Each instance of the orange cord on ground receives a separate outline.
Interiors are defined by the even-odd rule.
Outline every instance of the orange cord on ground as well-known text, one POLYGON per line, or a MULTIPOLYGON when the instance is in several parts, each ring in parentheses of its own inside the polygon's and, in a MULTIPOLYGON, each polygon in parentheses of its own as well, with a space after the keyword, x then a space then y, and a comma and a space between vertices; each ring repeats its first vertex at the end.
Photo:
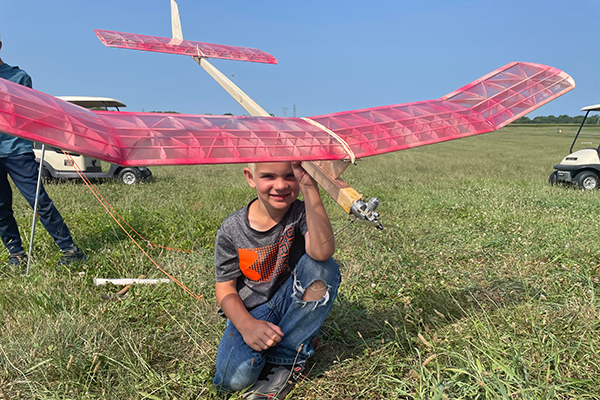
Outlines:
POLYGON ((134 232, 143 240, 147 242, 149 246, 159 247, 165 249, 190 253, 190 250, 185 250, 173 249, 156 245, 145 239, 128 224, 116 211, 100 193, 84 174, 82 172, 69 153, 68 153, 63 150, 63 152, 71 164, 85 183, 86 185, 109 214, 127 235, 154 265, 165 275, 193 297, 199 300, 204 296, 202 294, 197 295, 184 285, 184 284, 168 273, 156 263, 144 249, 123 226, 115 217, 114 213, 134 232))

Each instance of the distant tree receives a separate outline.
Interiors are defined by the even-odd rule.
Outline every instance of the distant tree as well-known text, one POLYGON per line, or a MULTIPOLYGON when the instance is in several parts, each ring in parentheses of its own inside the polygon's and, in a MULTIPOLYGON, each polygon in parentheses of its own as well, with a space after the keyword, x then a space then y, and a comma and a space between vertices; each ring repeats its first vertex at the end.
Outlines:
POLYGON ((569 115, 563 114, 564 115, 560 115, 557 119, 557 122, 561 124, 570 123, 572 119, 569 115))
MULTIPOLYGON (((557 117, 553 115, 543 116, 537 116, 532 119, 528 117, 524 116, 514 121, 515 124, 526 124, 530 123, 541 124, 581 124, 584 118, 584 115, 580 115, 572 117, 568 115, 564 114, 557 117)), ((588 125, 600 124, 600 115, 590 115, 587 119, 585 124, 588 125)))
POLYGON ((588 117, 585 124, 588 125, 595 125, 599 124, 599 122, 600 116, 596 114, 597 115, 592 115, 588 116, 588 117))
POLYGON ((148 111, 151 113, 167 113, 180 114, 179 112, 175 111, 148 111))
POLYGON ((558 118, 553 115, 548 115, 550 116, 540 116, 534 117, 533 122, 533 123, 540 124, 558 123, 558 118))
POLYGON ((235 114, 229 113, 225 113, 222 115, 227 116, 232 116, 235 114))

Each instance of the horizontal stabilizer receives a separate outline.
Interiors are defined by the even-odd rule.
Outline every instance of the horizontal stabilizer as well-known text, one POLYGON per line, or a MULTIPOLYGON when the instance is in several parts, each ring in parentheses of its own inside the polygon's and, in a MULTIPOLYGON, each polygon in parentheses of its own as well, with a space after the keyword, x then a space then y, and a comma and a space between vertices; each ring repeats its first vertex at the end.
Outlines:
POLYGON ((255 162, 333 160, 347 158, 350 151, 357 157, 365 157, 494 131, 574 88, 574 81, 569 75, 552 67, 526 63, 511 63, 456 91, 439 99, 330 114, 307 119, 295 118, 197 115, 127 112, 91 111, 23 86, 0 79, 0 131, 125 166, 238 163, 255 162))
POLYGON ((253 62, 273 64, 277 64, 276 58, 272 55, 258 49, 191 41, 174 38, 166 38, 135 34, 104 30, 95 30, 96 34, 103 44, 109 47, 113 47, 149 51, 192 56, 253 62))

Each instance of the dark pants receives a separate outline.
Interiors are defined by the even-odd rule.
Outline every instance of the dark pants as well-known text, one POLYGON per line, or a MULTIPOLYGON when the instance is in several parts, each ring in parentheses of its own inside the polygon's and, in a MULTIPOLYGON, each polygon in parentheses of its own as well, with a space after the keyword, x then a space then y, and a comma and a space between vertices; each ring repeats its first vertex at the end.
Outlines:
MULTIPOLYGON (((33 152, 10 157, 0 158, 0 235, 4 244, 12 255, 23 251, 19 230, 12 209, 12 191, 8 179, 9 175, 17 188, 33 208, 35 200, 38 172, 38 166, 33 152)), ((61 250, 70 250, 73 246, 73 241, 70 232, 63 219, 43 187, 41 185, 38 200, 38 214, 41 222, 61 250)))

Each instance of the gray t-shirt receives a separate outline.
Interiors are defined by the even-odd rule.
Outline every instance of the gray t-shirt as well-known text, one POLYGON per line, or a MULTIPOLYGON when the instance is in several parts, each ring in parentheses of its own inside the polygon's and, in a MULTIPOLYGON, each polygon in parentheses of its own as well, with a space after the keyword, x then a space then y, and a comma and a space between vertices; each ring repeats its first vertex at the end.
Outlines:
POLYGON ((251 310, 257 306, 267 302, 283 282, 288 278, 305 251, 305 243, 304 236, 307 231, 305 208, 304 202, 297 200, 291 205, 289 210, 282 220, 269 230, 264 232, 253 229, 248 222, 247 213, 250 205, 255 199, 244 208, 228 216, 223 222, 217 233, 215 247, 215 273, 217 282, 225 282, 237 278, 237 291, 247 309, 251 310))

